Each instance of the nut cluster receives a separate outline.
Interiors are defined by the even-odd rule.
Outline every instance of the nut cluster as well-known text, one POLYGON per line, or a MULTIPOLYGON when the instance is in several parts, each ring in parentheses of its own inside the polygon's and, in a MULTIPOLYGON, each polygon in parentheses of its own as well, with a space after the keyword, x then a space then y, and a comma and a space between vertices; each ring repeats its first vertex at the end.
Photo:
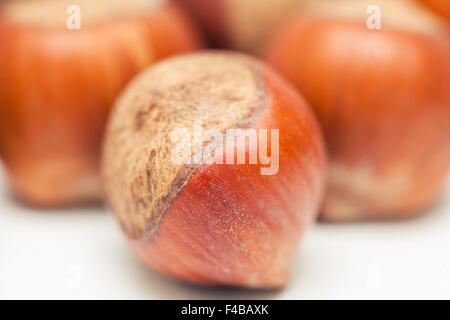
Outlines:
POLYGON ((22 0, 0 1, 0 154, 14 193, 26 204, 43 207, 65 207, 104 200, 116 215, 136 254, 152 268, 170 277, 201 284, 272 288, 284 287, 292 271, 292 262, 304 231, 316 220, 343 221, 407 218, 426 210, 440 195, 450 163, 450 0, 360 0, 22 0), (68 6, 77 6, 82 23, 74 30, 68 27, 68 6), (210 49, 225 49, 198 51, 208 42, 210 49), (271 174, 264 174, 268 166, 276 168, 271 174))

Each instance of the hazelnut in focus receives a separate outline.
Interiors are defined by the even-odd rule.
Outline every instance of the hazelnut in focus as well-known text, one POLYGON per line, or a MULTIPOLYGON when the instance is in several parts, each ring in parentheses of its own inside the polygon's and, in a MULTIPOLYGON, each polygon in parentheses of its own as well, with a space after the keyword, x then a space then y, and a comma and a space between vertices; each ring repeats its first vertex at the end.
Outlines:
POLYGON ((315 220, 320 206, 326 174, 326 152, 321 132, 315 117, 302 97, 277 74, 260 61, 242 54, 207 51, 164 60, 153 66, 133 80, 114 107, 106 130, 102 160, 102 171, 107 199, 139 257, 154 269, 168 276, 199 284, 242 286, 264 288, 277 288, 286 284, 298 243, 305 229, 315 220))

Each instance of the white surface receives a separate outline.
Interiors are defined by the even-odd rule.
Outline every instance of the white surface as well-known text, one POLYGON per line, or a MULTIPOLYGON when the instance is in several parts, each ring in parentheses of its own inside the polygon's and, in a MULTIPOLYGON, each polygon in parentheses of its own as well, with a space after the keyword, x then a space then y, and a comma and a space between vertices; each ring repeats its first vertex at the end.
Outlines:
POLYGON ((273 292, 231 289, 206 288, 183 284, 163 277, 146 268, 130 251, 113 216, 101 208, 89 208, 60 211, 35 211, 22 206, 9 196, 4 179, 0 174, 0 298, 25 298, 150 299, 271 299, 398 298, 450 298, 450 187, 445 193, 441 201, 427 215, 405 222, 349 224, 334 225, 319 224, 310 229, 303 241, 298 253, 292 280, 284 290, 273 292))

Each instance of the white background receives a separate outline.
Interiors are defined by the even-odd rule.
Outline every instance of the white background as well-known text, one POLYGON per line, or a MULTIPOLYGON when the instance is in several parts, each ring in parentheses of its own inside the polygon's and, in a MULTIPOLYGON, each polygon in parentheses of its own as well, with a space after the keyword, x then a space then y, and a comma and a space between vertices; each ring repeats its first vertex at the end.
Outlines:
POLYGON ((399 298, 450 298, 450 186, 447 187, 440 202, 425 215, 408 221, 397 222, 340 224, 318 224, 308 231, 299 249, 291 281, 285 289, 276 292, 202 287, 184 284, 168 279, 148 269, 130 251, 113 215, 101 208, 88 208, 59 211, 33 210, 18 204, 9 194, 4 178, 0 173, 0 298, 117 299, 289 299, 382 298, 386 299, 399 298))

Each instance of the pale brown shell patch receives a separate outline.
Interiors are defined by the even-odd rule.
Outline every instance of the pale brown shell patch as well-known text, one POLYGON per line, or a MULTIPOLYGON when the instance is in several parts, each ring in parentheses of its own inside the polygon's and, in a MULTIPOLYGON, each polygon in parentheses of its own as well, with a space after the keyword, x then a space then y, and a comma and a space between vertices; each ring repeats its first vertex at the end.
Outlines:
POLYGON ((315 0, 302 0, 303 5, 300 9, 304 14, 327 18, 337 18, 349 21, 356 22, 366 25, 369 18, 373 12, 368 8, 375 5, 380 9, 381 17, 381 29, 392 29, 396 30, 429 35, 448 35, 448 28, 445 23, 430 11, 423 7, 415 1, 407 0, 324 0, 319 1, 315 0))
POLYGON ((8 19, 18 24, 44 27, 65 28, 66 22, 69 17, 67 10, 69 7, 74 5, 80 8, 81 27, 95 25, 103 22, 107 20, 112 20, 138 14, 156 9, 166 2, 166 0, 10 0, 5 2, 2 10, 8 19))

